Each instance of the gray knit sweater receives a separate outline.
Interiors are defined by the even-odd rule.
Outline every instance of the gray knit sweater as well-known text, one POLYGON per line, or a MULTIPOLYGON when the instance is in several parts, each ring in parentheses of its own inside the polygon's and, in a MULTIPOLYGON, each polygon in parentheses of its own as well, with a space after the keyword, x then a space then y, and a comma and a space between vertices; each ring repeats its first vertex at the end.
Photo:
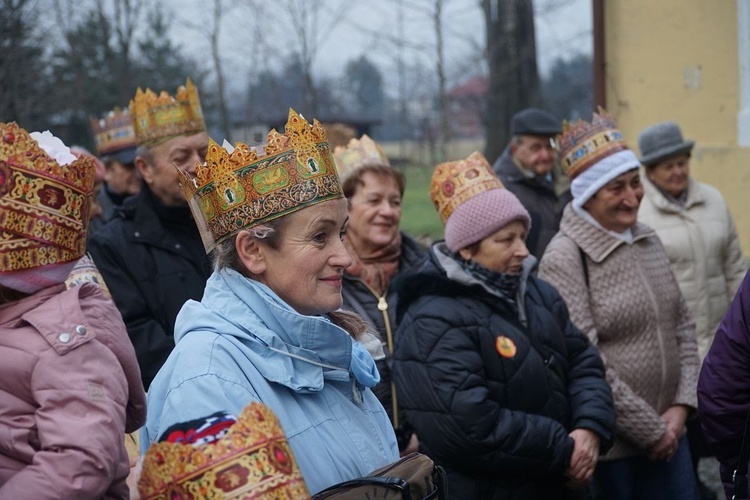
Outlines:
POLYGON ((629 245, 581 218, 568 204, 564 212, 559 233, 554 237, 541 260, 539 276, 553 284, 567 303, 572 320, 598 347, 605 363, 607 379, 612 388, 617 416, 616 442, 602 460, 610 460, 642 454, 660 439, 666 428, 660 416, 671 405, 697 406, 696 389, 699 366, 695 336, 695 326, 671 270, 664 248, 652 229, 637 222, 632 229, 634 241, 629 245), (582 255, 579 247, 585 255, 589 284, 585 279, 582 255))

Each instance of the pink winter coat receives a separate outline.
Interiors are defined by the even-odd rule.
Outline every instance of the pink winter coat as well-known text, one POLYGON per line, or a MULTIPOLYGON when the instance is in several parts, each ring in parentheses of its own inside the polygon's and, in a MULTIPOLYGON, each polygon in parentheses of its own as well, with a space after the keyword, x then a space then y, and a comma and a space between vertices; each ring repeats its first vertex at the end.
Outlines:
POLYGON ((124 433, 137 429, 145 420, 145 397, 135 354, 117 308, 95 285, 88 283, 68 290, 62 285, 48 288, 21 300, 0 306, 0 498, 27 499, 126 499, 129 495, 126 481, 129 471, 129 463, 124 444, 124 433))

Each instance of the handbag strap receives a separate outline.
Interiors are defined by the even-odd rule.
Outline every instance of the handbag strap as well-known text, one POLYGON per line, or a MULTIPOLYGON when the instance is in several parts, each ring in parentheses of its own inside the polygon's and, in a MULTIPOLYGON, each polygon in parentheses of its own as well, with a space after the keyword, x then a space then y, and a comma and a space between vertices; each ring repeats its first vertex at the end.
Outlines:
POLYGON ((750 461, 750 412, 749 410, 746 419, 740 451, 737 466, 733 473, 733 481, 735 488, 733 499, 738 500, 747 498, 748 484, 748 464, 750 461), (742 473, 740 473, 740 468, 743 468, 742 473))
POLYGON ((382 487, 388 489, 400 491, 402 500, 412 500, 408 482, 399 478, 389 477, 368 476, 339 483, 314 495, 313 500, 324 500, 331 496, 340 495, 343 490, 367 486, 382 487))

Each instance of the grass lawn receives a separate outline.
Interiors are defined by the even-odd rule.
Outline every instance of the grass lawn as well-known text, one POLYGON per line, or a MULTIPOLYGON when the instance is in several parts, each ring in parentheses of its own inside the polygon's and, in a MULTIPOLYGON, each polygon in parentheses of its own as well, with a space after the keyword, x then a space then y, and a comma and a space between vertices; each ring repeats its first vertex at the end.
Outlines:
POLYGON ((406 186, 402 206, 402 217, 400 226, 403 231, 423 242, 439 240, 443 238, 443 226, 431 200, 429 195, 430 181, 433 169, 427 166, 407 165, 400 170, 406 175, 406 186))

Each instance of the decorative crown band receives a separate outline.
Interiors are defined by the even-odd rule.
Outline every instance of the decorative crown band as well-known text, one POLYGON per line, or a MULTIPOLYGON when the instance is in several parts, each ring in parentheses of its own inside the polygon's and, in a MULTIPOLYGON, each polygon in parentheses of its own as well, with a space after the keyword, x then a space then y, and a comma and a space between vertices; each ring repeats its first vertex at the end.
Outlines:
POLYGON ((572 180, 582 172, 605 157, 620 151, 629 149, 625 143, 622 135, 611 117, 604 111, 600 109, 599 113, 594 113, 591 123, 579 120, 572 124, 567 122, 563 123, 563 132, 557 141, 560 158, 569 178, 572 180))
POLYGON ((334 149, 334 156, 342 184, 359 169, 366 166, 390 166, 390 162, 380 146, 366 134, 359 139, 354 138, 350 140, 346 147, 339 146, 334 149))
POLYGON ((112 112, 108 113, 105 117, 99 120, 91 119, 91 125, 94 135, 98 154, 102 156, 126 149, 136 147, 136 139, 132 116, 127 108, 124 111, 119 108, 115 108, 112 112))
POLYGON ((180 86, 174 98, 164 90, 158 95, 150 89, 143 91, 138 88, 134 99, 130 101, 130 110, 133 120, 137 145, 154 146, 179 135, 191 135, 205 131, 206 129, 198 92, 192 81, 188 78, 185 86, 180 86))
POLYGON ((443 223, 445 223, 456 208, 461 204, 480 193, 494 189, 503 189, 504 187, 502 183, 493 172, 485 157, 480 152, 475 152, 465 159, 442 163, 436 167, 431 180, 430 196, 443 223))
POLYGON ((236 233, 320 202, 343 197, 341 187, 325 132, 317 119, 310 125, 291 108, 284 135, 274 130, 269 131, 266 147, 253 149, 241 143, 227 149, 210 140, 205 164, 197 166, 194 180, 187 172, 180 172, 180 184, 201 232, 207 254, 214 246, 236 233))
POLYGON ((80 258, 85 253, 86 237, 94 180, 95 166, 92 158, 81 157, 67 165, 61 165, 44 151, 30 134, 15 123, 0 123, 0 272, 11 272, 71 262, 80 258))
POLYGON ((245 408, 224 437, 214 442, 198 446, 190 444, 163 442, 153 444, 145 455, 142 473, 138 484, 139 496, 145 500, 171 500, 175 498, 277 498, 304 499, 310 496, 282 429, 275 415, 264 405, 254 402, 245 408))

